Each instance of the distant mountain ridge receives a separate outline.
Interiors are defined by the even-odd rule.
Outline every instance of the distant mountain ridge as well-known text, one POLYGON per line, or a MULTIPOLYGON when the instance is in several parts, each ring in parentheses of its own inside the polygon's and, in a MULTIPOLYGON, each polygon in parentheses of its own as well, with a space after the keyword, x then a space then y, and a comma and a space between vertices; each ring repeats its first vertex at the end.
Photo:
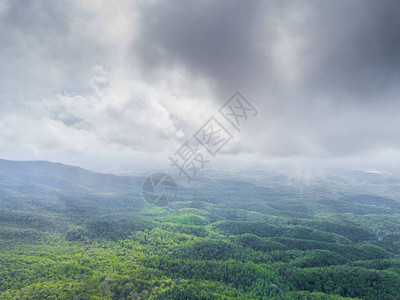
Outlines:
POLYGON ((87 211, 89 207, 93 209, 99 208, 108 210, 111 209, 129 209, 130 205, 135 208, 139 206, 143 206, 143 200, 141 196, 141 188, 134 177, 124 177, 111 174, 105 174, 88 171, 83 168, 45 161, 13 161, 0 159, 0 208, 23 210, 28 210, 63 211, 71 209, 76 210, 84 207, 87 211))
POLYGON ((107 174, 97 173, 83 169, 83 168, 45 161, 12 161, 0 159, 0 187, 3 187, 6 183, 13 184, 18 183, 32 185, 38 185, 66 192, 88 192, 92 191, 119 192, 131 192, 133 187, 137 185, 133 179, 128 177, 123 177, 111 174, 107 174))

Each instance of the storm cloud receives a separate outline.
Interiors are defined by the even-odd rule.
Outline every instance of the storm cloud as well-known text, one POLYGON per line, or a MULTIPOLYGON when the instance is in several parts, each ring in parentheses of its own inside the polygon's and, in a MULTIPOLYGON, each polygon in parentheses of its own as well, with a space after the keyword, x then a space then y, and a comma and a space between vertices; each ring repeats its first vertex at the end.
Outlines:
POLYGON ((248 122, 243 131, 223 151, 230 154, 253 153, 266 157, 342 157, 400 151, 400 1, 195 1, 105 1, 31 1, 26 3, 1 0, 0 5, 0 129, 1 155, 6 158, 17 151, 32 159, 60 153, 90 154, 97 148, 104 154, 173 151, 193 134, 236 91, 240 91, 259 111, 258 116, 248 122))

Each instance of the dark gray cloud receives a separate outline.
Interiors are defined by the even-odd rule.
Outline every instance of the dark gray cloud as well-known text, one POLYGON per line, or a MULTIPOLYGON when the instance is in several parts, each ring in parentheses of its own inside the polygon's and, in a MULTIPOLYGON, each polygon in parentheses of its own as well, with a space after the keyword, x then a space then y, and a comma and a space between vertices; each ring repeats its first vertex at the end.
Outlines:
MULTIPOLYGON (((399 132, 397 119, 399 115, 398 105, 400 94, 400 1, 392 1, 209 1, 190 2, 180 1, 161 3, 156 1, 141 7, 141 25, 140 38, 132 47, 132 54, 140 58, 144 74, 157 74, 159 69, 178 64, 185 66, 192 74, 204 76, 212 80, 215 94, 222 103, 236 89, 247 95, 265 114, 249 132, 249 144, 260 150, 279 155, 342 155, 361 152, 381 147, 399 147, 399 141, 392 135, 399 132), (250 143, 250 139, 260 141, 261 145, 250 143)), ((251 151, 251 147, 237 147, 251 151)))
POLYGON ((61 91, 81 91, 87 89, 94 65, 104 59, 105 49, 100 47, 96 41, 78 33, 84 32, 86 28, 79 28, 89 19, 93 17, 90 12, 70 1, 59 1, 36 0, 24 2, 5 1, 6 5, 4 11, 0 13, 0 97, 0 101, 39 100, 45 95, 49 97, 53 96, 61 91))
MULTIPOLYGON (((143 72, 153 71, 168 64, 182 64, 196 74, 203 74, 215 80, 217 89, 225 89, 222 94, 225 95, 235 88, 243 86, 251 90, 260 90, 264 86, 279 84, 280 89, 286 86, 279 77, 280 69, 275 60, 274 45, 284 38, 293 39, 299 43, 298 47, 285 50, 294 54, 298 61, 291 67, 300 69, 301 76, 297 83, 298 92, 306 91, 315 95, 334 95, 339 102, 344 96, 349 100, 358 101, 373 100, 389 96, 393 89, 399 91, 400 67, 400 1, 394 1, 293 1, 207 1, 189 2, 181 0, 166 3, 159 1, 143 4, 141 8, 141 23, 140 40, 133 45, 132 54, 141 58, 143 72)), ((289 42, 287 47, 294 46, 289 42)))
POLYGON ((241 85, 252 85, 257 84, 261 73, 265 73, 258 65, 260 59, 261 49, 257 49, 257 43, 262 41, 257 32, 257 26, 262 16, 260 9, 260 1, 205 1, 191 2, 183 1, 159 2, 143 5, 141 11, 141 25, 140 38, 133 46, 132 51, 133 55, 138 56, 144 71, 156 71, 160 67, 167 65, 179 64, 183 65, 196 75, 200 75, 212 78, 215 82, 217 90, 224 88, 229 92, 234 88, 241 85))
POLYGON ((305 82, 309 90, 322 94, 330 94, 340 99, 341 95, 347 96, 350 101, 382 101, 391 96, 392 92, 399 92, 400 68, 400 1, 356 1, 352 2, 344 1, 319 2, 314 1, 308 20, 299 26, 298 33, 309 41, 305 51, 308 70, 305 82))

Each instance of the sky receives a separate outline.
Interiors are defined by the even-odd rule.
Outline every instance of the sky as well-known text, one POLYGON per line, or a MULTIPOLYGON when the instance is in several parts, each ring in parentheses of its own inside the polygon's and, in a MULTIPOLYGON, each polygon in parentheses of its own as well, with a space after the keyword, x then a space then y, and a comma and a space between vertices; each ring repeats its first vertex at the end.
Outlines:
POLYGON ((400 151, 400 2, 396 0, 277 1, 186 1, 182 0, 162 1, 41 0, 23 1, 0 0, 0 158, 30 160, 43 159, 108 170, 119 169, 139 161, 161 162, 174 153, 187 141, 200 148, 193 136, 212 116, 216 117, 232 135, 233 139, 220 150, 219 156, 247 158, 251 156, 266 160, 285 158, 327 160, 352 158, 398 160, 400 151), (257 111, 257 115, 248 118, 239 132, 222 117, 219 110, 235 92, 240 92, 257 111))

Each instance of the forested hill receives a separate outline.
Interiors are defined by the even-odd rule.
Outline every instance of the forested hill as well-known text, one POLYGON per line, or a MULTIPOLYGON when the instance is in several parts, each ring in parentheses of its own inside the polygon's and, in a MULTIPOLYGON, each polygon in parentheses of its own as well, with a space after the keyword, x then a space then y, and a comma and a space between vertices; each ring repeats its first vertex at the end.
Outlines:
POLYGON ((179 194, 168 207, 159 207, 148 204, 142 199, 141 184, 144 178, 126 177, 94 173, 80 168, 46 162, 13 162, 0 160, 0 299, 261 299, 290 300, 343 299, 400 300, 400 176, 390 173, 374 173, 357 170, 335 170, 308 182, 269 170, 245 172, 206 172, 194 182, 178 185, 179 194))
POLYGON ((82 168, 44 161, 16 161, 0 160, 0 208, 5 209, 10 209, 41 213, 54 212, 61 214, 86 214, 96 211, 104 211, 111 210, 133 212, 143 207, 143 200, 140 194, 141 187, 136 178, 118 176, 110 174, 95 173, 82 168))
POLYGON ((6 191, 31 194, 33 190, 40 194, 54 192, 80 193, 95 192, 108 192, 131 193, 133 188, 137 187, 135 180, 131 178, 118 176, 109 174, 104 174, 92 172, 79 167, 70 166, 59 163, 53 163, 45 161, 11 161, 0 159, 0 187, 2 191, 6 191))

